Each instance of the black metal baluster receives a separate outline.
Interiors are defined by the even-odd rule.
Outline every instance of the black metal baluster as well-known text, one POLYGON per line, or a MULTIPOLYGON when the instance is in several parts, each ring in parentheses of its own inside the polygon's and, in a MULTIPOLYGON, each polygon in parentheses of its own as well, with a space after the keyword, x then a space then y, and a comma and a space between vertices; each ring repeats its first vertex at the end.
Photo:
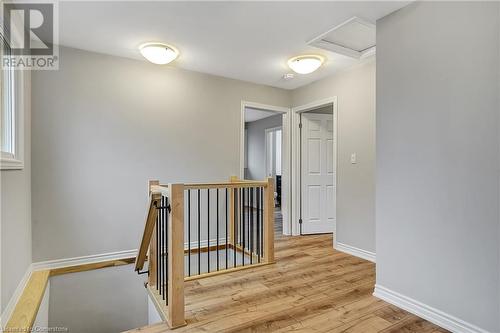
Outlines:
POLYGON ((243 227, 242 222, 242 206, 243 208, 242 201, 242 195, 241 188, 239 188, 238 191, 239 200, 238 203, 239 208, 238 209, 239 216, 238 223, 239 230, 238 235, 238 240, 237 244, 241 246, 242 242, 242 239, 241 234, 243 229, 241 228, 243 227))
POLYGON ((236 191, 238 191, 238 240, 237 244, 240 245, 241 245, 241 230, 243 230, 243 225, 241 222, 241 212, 243 205, 240 201, 244 198, 243 197, 241 194, 241 188, 240 188, 236 191))
POLYGON ((237 244, 241 247, 241 243, 242 243, 241 239, 242 225, 242 197, 241 188, 239 188, 237 189, 238 193, 238 200, 239 198, 238 205, 238 240, 237 244))
POLYGON ((245 190, 244 188, 240 189, 242 190, 242 264, 244 267, 245 263, 245 251, 244 253, 245 247, 245 190))
POLYGON ((245 206, 247 211, 246 212, 246 222, 245 227, 246 225, 245 244, 244 249, 244 253, 246 253, 245 251, 248 251, 249 245, 249 233, 250 229, 249 220, 250 209, 249 204, 249 188, 246 188, 244 189, 246 198, 246 202, 245 206))
POLYGON ((157 215, 156 224, 156 289, 159 290, 160 280, 160 271, 159 267, 160 251, 160 222, 159 215, 157 215))
POLYGON ((163 300, 165 300, 165 293, 166 269, 166 265, 165 259, 166 253, 165 248, 166 250, 166 228, 164 216, 164 212, 163 208, 164 206, 163 199, 163 195, 161 199, 161 204, 160 208, 163 233, 164 245, 163 243, 162 250, 163 254, 162 257, 163 273, 162 290, 163 300))
POLYGON ((243 242, 244 240, 243 247, 244 254, 247 247, 248 221, 248 195, 247 188, 243 188, 244 196, 244 201, 243 203, 245 211, 244 218, 244 226, 245 228, 243 234, 243 242))
POLYGON ((207 272, 210 272, 210 190, 208 187, 207 192, 207 272))
POLYGON ((260 209, 261 207, 260 214, 260 252, 262 255, 263 257, 264 253, 264 189, 262 186, 260 189, 260 209))
POLYGON ((250 189, 249 186, 246 190, 247 194, 247 236, 246 234, 247 239, 245 243, 246 245, 247 250, 250 249, 250 189))
POLYGON ((200 206, 200 189, 198 189, 198 275, 200 275, 201 267, 201 261, 200 242, 201 234, 200 227, 201 223, 200 206))
POLYGON ((250 218, 249 225, 250 223, 249 229, 251 230, 249 234, 250 234, 249 246, 250 258, 250 264, 254 263, 253 262, 253 246, 254 238, 253 219, 253 188, 249 188, 250 194, 249 198, 250 202, 249 209, 251 213, 250 214, 250 218))
POLYGON ((238 233, 237 223, 239 214, 238 215, 238 210, 237 208, 239 207, 237 199, 238 199, 238 194, 236 189, 233 189, 233 195, 234 199, 233 206, 234 211, 233 212, 233 241, 233 258, 234 262, 233 267, 236 267, 236 248, 238 233))
POLYGON ((159 264, 160 278, 159 282, 160 286, 160 290, 159 292, 161 296, 163 292, 163 284, 162 286, 163 280, 163 236, 164 238, 163 231, 163 225, 161 215, 161 202, 162 201, 158 202, 158 216, 160 227, 160 245, 158 249, 159 254, 160 252, 159 264))
POLYGON ((188 191, 188 276, 191 276, 191 251, 190 247, 191 243, 191 233, 190 229, 191 221, 191 193, 189 188, 188 191))
POLYGON ((226 187, 225 192, 225 221, 226 219, 225 228, 225 267, 227 270, 228 266, 228 190, 226 187))
POLYGON ((160 217, 160 222, 162 225, 162 244, 161 248, 162 254, 161 260, 162 264, 162 282, 161 286, 162 292, 161 292, 163 300, 165 300, 165 226, 163 214, 163 197, 162 195, 160 202, 160 207, 159 211, 160 217))
POLYGON ((260 263, 261 258, 260 243, 260 188, 256 188, 256 202, 257 204, 256 213, 257 223, 256 221, 257 227, 257 250, 258 262, 260 263))
POLYGON ((217 262, 216 260, 217 271, 219 271, 219 188, 217 188, 216 191, 217 206, 216 209, 216 224, 217 222, 216 231, 216 248, 217 262))
POLYGON ((163 200, 163 218, 165 221, 165 282, 164 287, 166 291, 166 292, 163 293, 166 295, 166 302, 168 306, 168 261, 169 257, 168 248, 168 215, 167 206, 167 202, 162 196, 163 200))

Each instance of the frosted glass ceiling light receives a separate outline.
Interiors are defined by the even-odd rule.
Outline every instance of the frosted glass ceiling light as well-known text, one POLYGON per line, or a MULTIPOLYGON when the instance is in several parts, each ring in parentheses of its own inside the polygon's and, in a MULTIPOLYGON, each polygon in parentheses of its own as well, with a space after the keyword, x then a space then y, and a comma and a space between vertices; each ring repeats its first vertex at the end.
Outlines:
POLYGON ((324 62, 324 58, 320 56, 316 55, 303 55, 301 56, 294 57, 288 60, 288 66, 295 72, 301 74, 308 74, 313 72, 317 70, 324 62))
POLYGON ((179 53, 174 47, 165 44, 159 43, 147 43, 140 46, 139 49, 142 55, 149 61, 155 64, 163 65, 171 62, 176 59, 179 53))

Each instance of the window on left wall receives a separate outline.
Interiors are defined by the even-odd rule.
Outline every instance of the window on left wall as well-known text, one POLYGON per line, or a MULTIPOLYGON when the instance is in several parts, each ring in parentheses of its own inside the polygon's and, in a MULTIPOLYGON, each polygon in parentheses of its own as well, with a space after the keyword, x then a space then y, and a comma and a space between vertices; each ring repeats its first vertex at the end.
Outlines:
MULTIPOLYGON (((23 169, 22 134, 23 126, 22 108, 20 103, 19 79, 22 75, 16 72, 13 68, 2 68, 0 77, 1 107, 0 128, 1 132, 0 141, 0 148, 1 152, 0 165, 1 169, 23 169)), ((3 35, 0 35, 1 43, 1 57, 3 63, 3 58, 11 56, 11 50, 9 45, 3 35)))

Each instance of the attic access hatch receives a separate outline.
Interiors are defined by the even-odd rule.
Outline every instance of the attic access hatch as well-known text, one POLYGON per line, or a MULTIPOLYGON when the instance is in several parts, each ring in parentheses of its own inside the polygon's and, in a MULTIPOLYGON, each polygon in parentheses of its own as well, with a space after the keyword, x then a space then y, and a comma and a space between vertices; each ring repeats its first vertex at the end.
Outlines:
POLYGON ((317 37, 311 40, 308 44, 309 45, 358 59, 371 55, 375 53, 376 37, 376 26, 373 24, 357 17, 354 17, 338 25, 317 37))

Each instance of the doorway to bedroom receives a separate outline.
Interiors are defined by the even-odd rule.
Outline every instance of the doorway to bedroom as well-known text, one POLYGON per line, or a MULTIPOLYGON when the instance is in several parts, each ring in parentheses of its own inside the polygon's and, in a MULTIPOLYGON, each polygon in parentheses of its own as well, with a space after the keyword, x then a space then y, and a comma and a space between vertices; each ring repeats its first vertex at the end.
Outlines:
POLYGON ((286 156, 284 144, 284 127, 286 127, 286 109, 273 109, 263 106, 259 107, 251 106, 245 106, 243 112, 244 126, 243 149, 244 153, 243 170, 243 178, 249 180, 261 180, 267 178, 272 178, 274 185, 275 232, 277 234, 289 233, 287 225, 284 226, 284 219, 287 224, 286 214, 285 191, 286 183, 284 175, 285 171, 284 163, 286 156))

